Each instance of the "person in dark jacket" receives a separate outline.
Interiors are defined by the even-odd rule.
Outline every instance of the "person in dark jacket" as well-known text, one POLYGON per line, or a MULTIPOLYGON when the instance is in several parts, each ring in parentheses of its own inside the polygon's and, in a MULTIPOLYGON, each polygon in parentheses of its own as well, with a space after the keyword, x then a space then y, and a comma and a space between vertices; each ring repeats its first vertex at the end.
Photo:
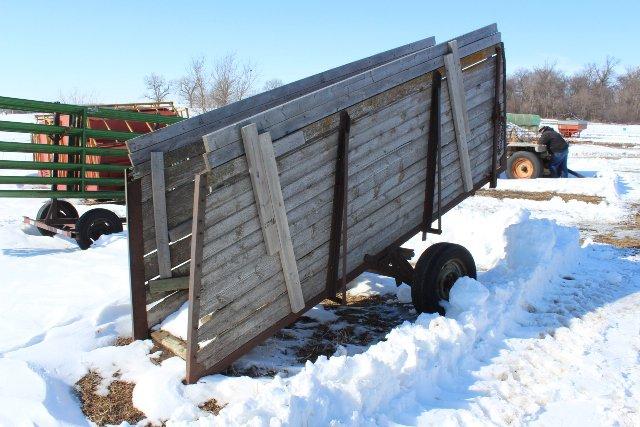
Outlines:
POLYGON ((568 144, 561 134, 555 131, 550 126, 544 126, 539 131, 541 135, 539 139, 539 143, 545 145, 548 151, 551 155, 551 159, 549 163, 549 167, 552 177, 557 178, 557 177, 568 178, 568 168, 567 164, 568 156, 568 144))

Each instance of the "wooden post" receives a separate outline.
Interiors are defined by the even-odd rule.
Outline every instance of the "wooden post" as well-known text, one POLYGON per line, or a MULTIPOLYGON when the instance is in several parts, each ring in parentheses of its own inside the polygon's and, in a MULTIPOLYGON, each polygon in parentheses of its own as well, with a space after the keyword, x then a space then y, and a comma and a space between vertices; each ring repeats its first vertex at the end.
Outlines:
POLYGON ((127 220, 129 255, 129 266, 132 312, 132 331, 134 339, 147 339, 149 335, 146 306, 146 293, 144 275, 144 255, 142 231, 143 231, 141 208, 142 207, 141 188, 141 179, 130 181, 125 180, 126 192, 127 220))
POLYGON ((169 238, 167 221, 164 168, 164 157, 162 152, 151 152, 151 159, 152 197, 153 200, 154 218, 158 264, 159 273, 161 278, 167 278, 171 277, 171 264, 169 244, 169 238))
POLYGON ((203 246, 205 227, 205 210, 207 190, 207 185, 206 172, 195 175, 194 189, 192 229, 190 270, 189 283, 189 311, 187 337, 186 366, 186 380, 188 384, 197 381, 198 376, 201 369, 196 362, 196 354, 198 350, 198 331, 200 312, 200 298, 202 270, 203 246))
POLYGON ((444 56, 445 68, 446 68, 449 96, 454 124, 454 127, 464 187, 466 192, 470 192, 473 188, 473 182, 468 147, 468 141, 471 136, 468 119, 464 86, 463 82, 461 64, 456 40, 453 40, 448 43, 450 52, 444 56))

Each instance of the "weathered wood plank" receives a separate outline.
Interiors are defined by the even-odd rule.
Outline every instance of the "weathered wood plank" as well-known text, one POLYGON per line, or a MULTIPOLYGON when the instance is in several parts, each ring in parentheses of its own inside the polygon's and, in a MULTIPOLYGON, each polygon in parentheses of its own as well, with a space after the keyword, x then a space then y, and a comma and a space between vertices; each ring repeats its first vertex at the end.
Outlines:
POLYGON ((171 277, 171 265, 169 245, 169 238, 167 221, 166 208, 164 169, 164 160, 162 152, 151 152, 151 158, 153 197, 153 207, 155 234, 158 263, 159 273, 161 278, 166 278, 171 277))
POLYGON ((161 292, 174 291, 188 289, 189 285, 189 281, 188 277, 173 277, 169 278, 165 278, 149 281, 149 291, 156 294, 161 292))
POLYGON ((253 189, 253 193, 258 210, 259 217, 261 224, 266 248, 269 255, 275 255, 278 251, 280 247, 272 198, 267 177, 267 173, 260 149, 259 137, 255 123, 242 127, 242 133, 247 162, 253 189))
POLYGON ((184 290, 180 290, 170 295, 158 302, 148 309, 147 313, 148 327, 151 328, 161 322, 170 314, 174 312, 179 308, 187 301, 188 293, 184 290))
POLYGON ((292 244, 284 200, 280 183, 276 160, 270 135, 267 133, 259 134, 259 147, 271 198, 280 245, 280 258, 292 312, 296 313, 303 309, 305 305, 302 293, 299 276, 292 244))
POLYGON ((172 335, 168 332, 163 330, 152 331, 151 336, 152 340, 161 347, 165 348, 175 355, 183 359, 186 359, 187 347, 186 343, 182 340, 172 335))
POLYGON ((196 363, 197 343, 197 330, 199 326, 200 312, 200 298, 202 274, 202 260, 205 219, 204 213, 206 197, 207 183, 206 174, 203 173, 196 176, 194 181, 193 222, 191 245, 190 274, 188 284, 188 296, 189 306, 187 332, 186 363, 187 381, 193 382, 198 368, 196 363))
POLYGON ((467 113, 467 109, 459 54, 456 41, 452 39, 449 43, 450 52, 444 56, 445 62, 448 92, 453 114, 453 118, 458 148, 459 159, 461 166, 463 183, 466 191, 471 191, 473 185, 467 143, 470 133, 467 113))

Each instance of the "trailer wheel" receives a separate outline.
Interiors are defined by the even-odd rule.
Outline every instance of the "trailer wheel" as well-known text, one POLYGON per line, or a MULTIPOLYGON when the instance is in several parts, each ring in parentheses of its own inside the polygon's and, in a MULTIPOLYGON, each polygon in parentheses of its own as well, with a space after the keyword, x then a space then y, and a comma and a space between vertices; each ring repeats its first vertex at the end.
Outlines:
POLYGON ((449 299, 449 291, 458 278, 466 276, 476 279, 477 275, 474 259, 468 250, 461 245, 444 242, 431 245, 421 256, 416 264, 414 281, 411 291, 413 304, 418 312, 439 313, 444 316, 444 308, 440 305, 440 301, 449 299))
POLYGON ((95 208, 86 212, 80 217, 76 223, 76 240, 80 248, 84 250, 89 248, 94 241, 98 240, 100 236, 124 231, 123 230, 122 223, 119 217, 110 210, 101 208, 95 208))
MULTIPOLYGON (((78 213, 75 207, 70 203, 66 201, 62 200, 57 200, 58 213, 58 217, 63 219, 74 218, 78 218, 78 213)), ((41 221, 45 219, 49 213, 53 201, 48 201, 40 207, 36 215, 36 219, 41 221)), ((56 233, 41 228, 37 228, 41 235, 51 237, 55 235, 56 233)))
POLYGON ((506 172, 509 179, 534 179, 540 177, 542 173, 542 165, 538 156, 534 153, 527 151, 515 151, 508 159, 506 172))

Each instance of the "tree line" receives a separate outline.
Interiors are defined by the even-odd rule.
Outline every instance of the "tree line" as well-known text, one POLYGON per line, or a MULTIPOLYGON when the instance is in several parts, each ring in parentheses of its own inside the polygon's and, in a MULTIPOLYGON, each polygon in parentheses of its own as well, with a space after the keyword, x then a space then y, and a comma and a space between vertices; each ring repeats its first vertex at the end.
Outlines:
MULTIPOLYGON (((193 58, 186 68, 185 74, 177 79, 171 80, 157 73, 152 73, 145 76, 144 81, 146 91, 144 96, 152 102, 161 102, 166 100, 171 96, 175 96, 191 110, 197 113, 206 112, 245 98, 258 92, 258 80, 259 74, 256 67, 252 62, 239 60, 235 54, 229 53, 209 63, 202 57, 193 58)), ((270 79, 263 84, 262 91, 273 89, 284 84, 280 79, 270 79)))
POLYGON ((580 70, 571 74, 563 72, 552 63, 530 69, 520 69, 507 77, 507 111, 517 113, 533 113, 546 118, 573 119, 631 124, 640 123, 640 66, 628 69, 622 73, 616 73, 617 60, 608 56, 602 64, 590 63, 580 70))

